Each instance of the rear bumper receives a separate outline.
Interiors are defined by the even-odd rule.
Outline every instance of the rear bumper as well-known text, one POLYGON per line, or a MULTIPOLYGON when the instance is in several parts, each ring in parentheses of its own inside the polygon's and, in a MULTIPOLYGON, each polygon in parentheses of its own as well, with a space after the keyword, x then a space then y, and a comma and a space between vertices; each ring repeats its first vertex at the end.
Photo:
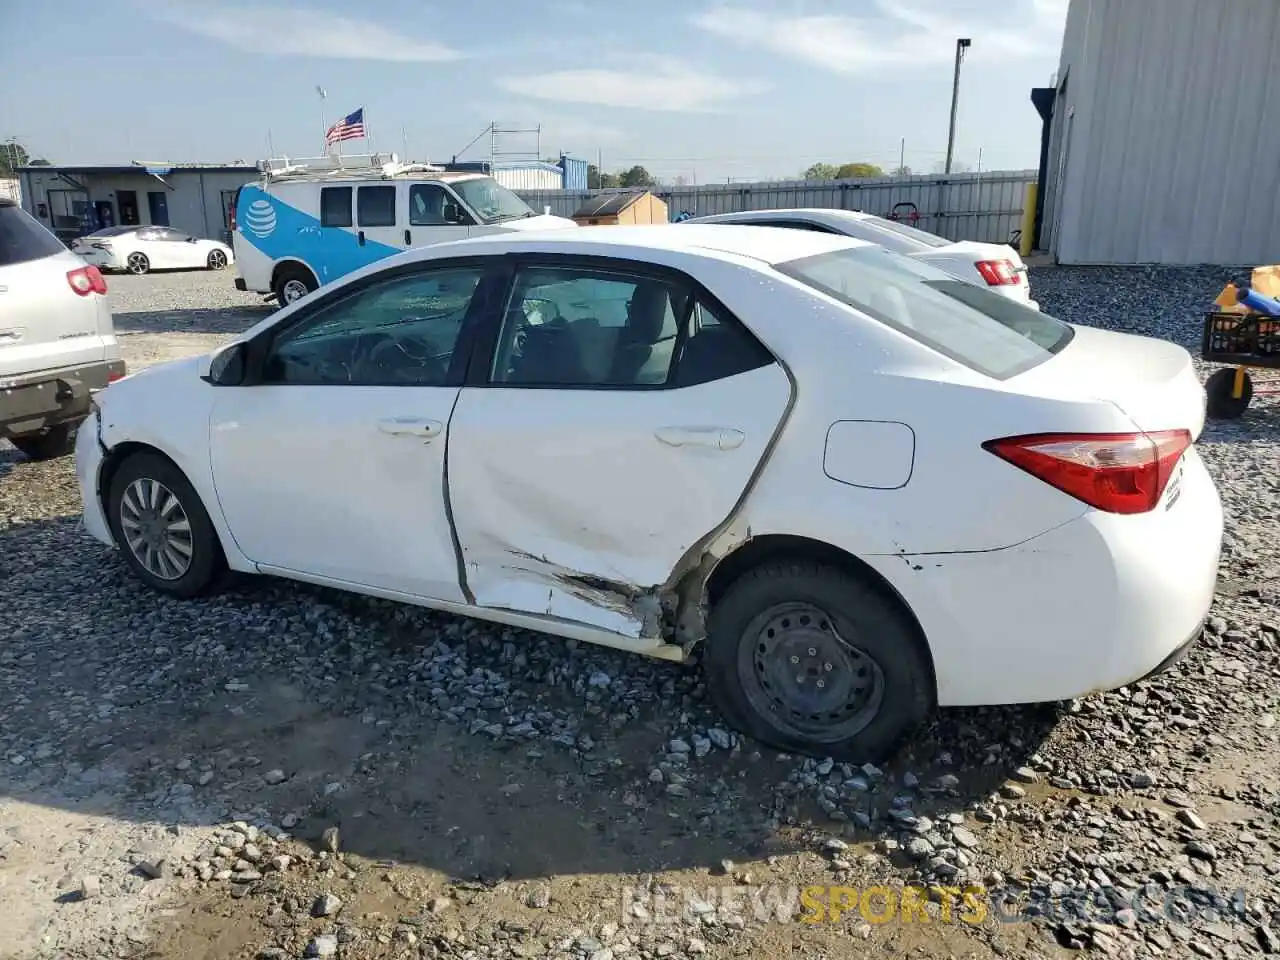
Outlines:
POLYGON ((934 656, 940 706, 961 706, 1058 701, 1122 687, 1170 668, 1194 646, 1213 600, 1223 533, 1223 515, 1218 492, 1194 447, 1185 455, 1178 491, 1148 515, 1124 516, 1092 511, 1024 543, 1001 550, 970 553, 919 555, 879 567, 917 616, 934 656))
POLYGON ((0 380, 0 437, 9 437, 32 433, 66 422, 77 422, 89 415, 91 395, 126 374, 126 366, 123 360, 112 360, 52 371, 46 371, 0 380))

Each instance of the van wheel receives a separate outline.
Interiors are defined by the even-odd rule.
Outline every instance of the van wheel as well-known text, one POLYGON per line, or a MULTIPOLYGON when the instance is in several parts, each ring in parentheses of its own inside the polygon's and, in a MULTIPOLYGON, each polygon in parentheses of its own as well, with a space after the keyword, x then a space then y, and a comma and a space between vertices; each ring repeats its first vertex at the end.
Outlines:
POLYGON ((10 438, 13 445, 28 458, 36 461, 53 459, 67 455, 72 451, 75 443, 76 425, 65 423, 50 427, 40 432, 10 438))
POLYGON ((149 258, 144 254, 140 252, 135 252, 128 255, 127 262, 127 267, 128 271, 136 275, 146 274, 151 268, 149 258))
POLYGON ((291 267, 281 270, 276 279, 273 290, 280 306, 286 306, 295 302, 308 294, 317 288, 317 284, 310 272, 298 267, 291 267))
POLYGON ((771 561, 745 573, 729 587, 710 615, 704 661, 708 690, 728 721, 753 738, 779 749, 856 763, 882 763, 932 713, 935 697, 931 663, 918 632, 898 605, 878 588, 835 568, 811 561, 771 561))

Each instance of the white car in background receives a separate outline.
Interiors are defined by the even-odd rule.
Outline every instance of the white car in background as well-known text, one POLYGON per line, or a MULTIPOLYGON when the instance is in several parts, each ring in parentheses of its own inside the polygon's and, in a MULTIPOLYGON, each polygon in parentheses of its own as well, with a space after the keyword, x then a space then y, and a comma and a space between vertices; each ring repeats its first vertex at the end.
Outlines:
POLYGON ((1008 245, 971 241, 953 241, 900 222, 861 212, 821 208, 797 208, 748 211, 685 219, 684 224, 714 223, 771 226, 838 234, 880 245, 894 252, 926 262, 958 278, 987 288, 996 293, 1036 309, 1040 306, 1031 297, 1027 268, 1017 251, 1008 245))
POLYGON ((99 269, 144 274, 152 270, 175 269, 202 269, 221 270, 235 261, 232 247, 218 241, 198 238, 169 227, 149 226, 116 226, 102 229, 73 241, 71 250, 99 269))
POLYGON ((729 723, 776 747, 861 762, 882 760, 936 706, 1058 701, 1129 684, 1173 663, 1197 639, 1214 594, 1223 529, 1220 496, 1194 445, 1204 423, 1204 392, 1188 351, 1170 342, 1069 325, 868 242, 796 230, 679 224, 499 234, 412 249, 351 272, 277 312, 212 354, 148 368, 104 390, 75 450, 85 526, 152 589, 186 598, 210 589, 226 569, 291 578, 683 662, 699 647, 709 690, 729 723))

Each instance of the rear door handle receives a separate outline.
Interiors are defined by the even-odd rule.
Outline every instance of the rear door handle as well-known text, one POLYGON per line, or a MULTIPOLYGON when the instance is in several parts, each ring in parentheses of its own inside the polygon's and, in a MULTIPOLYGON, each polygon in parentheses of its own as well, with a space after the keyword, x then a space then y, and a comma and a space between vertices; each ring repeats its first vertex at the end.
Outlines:
POLYGON ((411 239, 411 233, 409 229, 404 230, 404 242, 406 246, 410 246, 412 242, 411 239))
POLYGON ((661 442, 673 447, 690 446, 701 446, 719 450, 731 450, 740 447, 745 439, 745 434, 738 429, 722 427, 675 426, 659 427, 654 431, 656 438, 661 442))
POLYGON ((377 420, 378 430, 392 436, 415 436, 430 439, 438 435, 443 428, 443 424, 438 421, 427 419, 405 417, 401 418, 388 418, 377 420))
POLYGON ((358 236, 358 245, 363 246, 365 245, 366 240, 364 231, 358 231, 357 238, 358 236))

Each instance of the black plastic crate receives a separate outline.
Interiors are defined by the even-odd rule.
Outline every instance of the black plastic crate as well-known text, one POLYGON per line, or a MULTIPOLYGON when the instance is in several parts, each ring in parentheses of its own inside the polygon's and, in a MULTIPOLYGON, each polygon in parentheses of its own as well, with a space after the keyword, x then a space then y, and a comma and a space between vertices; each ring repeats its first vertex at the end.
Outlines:
POLYGON ((1272 368, 1280 368, 1280 317, 1270 317, 1254 314, 1211 312, 1206 314, 1202 338, 1201 357, 1207 361, 1272 368))

